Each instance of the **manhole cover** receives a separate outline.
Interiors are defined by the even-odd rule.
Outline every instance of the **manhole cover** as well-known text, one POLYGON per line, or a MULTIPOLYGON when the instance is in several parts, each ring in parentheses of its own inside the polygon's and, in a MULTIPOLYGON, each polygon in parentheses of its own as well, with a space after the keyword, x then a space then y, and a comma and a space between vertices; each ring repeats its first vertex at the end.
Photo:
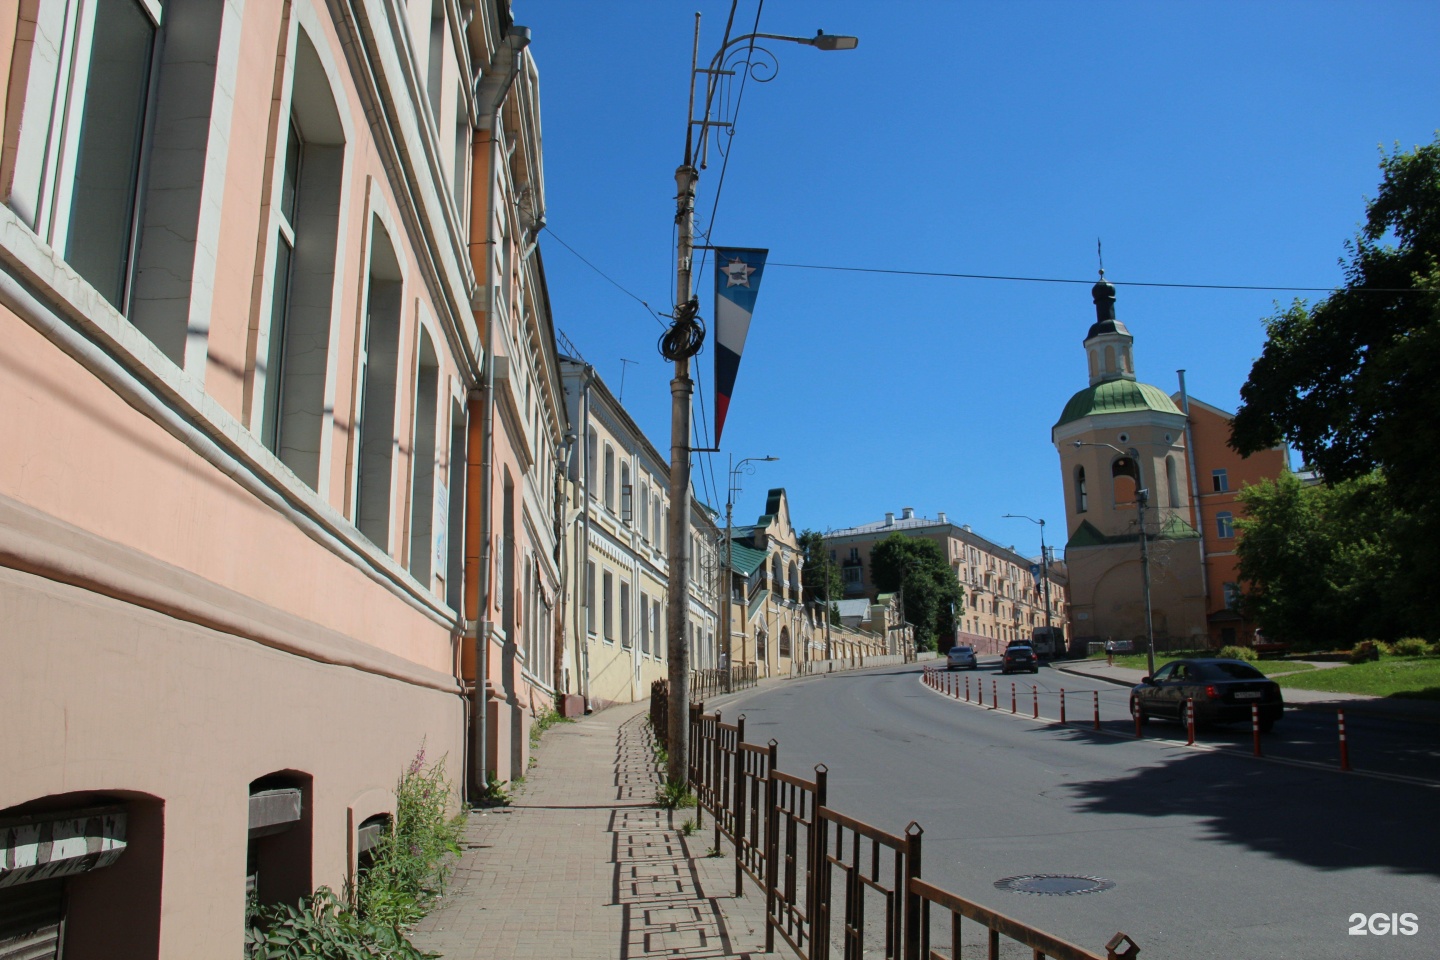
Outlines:
POLYGON ((1115 886, 1113 881, 1095 877, 1070 875, 1027 875, 1003 879, 995 882, 996 888, 1024 894, 1057 896, 1086 894, 1108 890, 1115 886))

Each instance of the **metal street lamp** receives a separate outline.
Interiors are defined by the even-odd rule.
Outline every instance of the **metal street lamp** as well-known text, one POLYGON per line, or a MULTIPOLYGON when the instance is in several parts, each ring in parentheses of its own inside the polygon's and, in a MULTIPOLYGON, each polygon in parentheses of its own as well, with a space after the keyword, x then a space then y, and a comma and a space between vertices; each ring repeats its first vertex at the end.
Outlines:
MULTIPOLYGON (((725 570, 722 579, 723 590, 722 605, 723 633, 727 658, 733 675, 733 637, 731 623, 731 603, 733 591, 733 580, 732 565, 733 555, 732 516, 734 495, 739 492, 739 478, 740 473, 753 474, 755 467, 745 467, 747 463, 779 461, 778 457, 772 456, 745 458, 734 464, 732 455, 732 464, 728 473, 726 511, 726 530, 725 534, 726 552, 725 570)), ((744 645, 742 640, 742 665, 745 657, 744 645)))
MULTIPOLYGON (((1026 519, 1040 526, 1040 542, 1042 550, 1042 565, 1043 599, 1045 610, 1045 624, 1047 635, 1051 634, 1051 628, 1050 585, 1048 577, 1048 564, 1049 558, 1044 538, 1046 521, 1042 518, 1038 519, 1026 515, 1012 514, 1004 514, 1003 518, 1017 518, 1026 519)), ((1052 634, 1050 643, 1054 643, 1052 634)))
POLYGON ((1144 603, 1148 675, 1153 676, 1155 671, 1155 658, 1147 531, 1145 523, 1145 513, 1148 502, 1149 493, 1143 482, 1138 450, 1134 448, 1122 449, 1111 444, 1102 442, 1091 442, 1076 440, 1073 445, 1078 449, 1083 446, 1106 447, 1129 458, 1134 462, 1137 475, 1136 501, 1138 516, 1142 577, 1142 594, 1144 603))
POLYGON ((682 784, 688 774, 688 647, 686 640, 689 577, 687 568, 692 407, 693 382, 690 376, 690 358, 700 351, 704 338, 697 297, 692 294, 695 197, 700 173, 694 164, 694 128, 698 125, 703 136, 717 122, 708 119, 725 55, 738 44, 759 39, 793 42, 825 50, 853 49, 858 43, 857 38, 826 35, 822 31, 812 38, 753 33, 724 42, 705 71, 698 68, 699 20, 696 14, 684 159, 675 172, 677 212, 676 296, 673 323, 660 342, 661 355, 673 362, 670 475, 669 484, 671 511, 668 528, 667 635, 669 707, 667 780, 682 784), (702 72, 707 76, 704 109, 701 119, 694 119, 695 77, 702 72))

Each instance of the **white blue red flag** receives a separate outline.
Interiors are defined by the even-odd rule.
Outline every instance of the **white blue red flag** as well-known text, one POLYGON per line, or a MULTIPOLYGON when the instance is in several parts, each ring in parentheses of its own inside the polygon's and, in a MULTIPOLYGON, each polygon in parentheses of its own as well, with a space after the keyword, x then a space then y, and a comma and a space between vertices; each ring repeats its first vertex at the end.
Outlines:
POLYGON ((716 296, 714 318, 716 413, 715 431, 715 446, 719 445, 756 299, 768 250, 749 248, 716 248, 716 296))

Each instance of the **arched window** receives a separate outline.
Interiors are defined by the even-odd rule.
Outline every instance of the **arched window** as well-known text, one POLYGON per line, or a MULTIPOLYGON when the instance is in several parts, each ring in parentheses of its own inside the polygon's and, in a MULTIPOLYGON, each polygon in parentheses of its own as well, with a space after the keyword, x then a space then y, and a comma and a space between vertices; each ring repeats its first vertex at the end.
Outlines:
POLYGON ((1085 470, 1083 466, 1076 466, 1074 476, 1074 489, 1076 509, 1077 513, 1085 513, 1088 509, 1088 497, 1085 470))
POLYGON ((780 657, 787 658, 792 656, 791 640, 788 627, 782 625, 779 637, 779 644, 778 653, 780 657))
POLYGON ((637 511, 639 532, 644 540, 649 541, 650 537, 649 510, 649 485, 642 479, 638 486, 638 506, 637 511))
POLYGON ((1166 462, 1168 505, 1173 508, 1180 506, 1181 500, 1178 473, 1176 469, 1175 459, 1173 455, 1167 455, 1166 462))
POLYGON ((1088 352, 1089 369, 1090 377, 1093 379, 1097 377, 1099 373, 1099 360, 1098 351, 1092 350, 1088 352))
POLYGON ((594 427, 590 427, 587 432, 586 463, 586 471, 584 479, 587 490, 591 498, 598 498, 598 452, 599 446, 598 433, 594 427))
POLYGON ((772 555, 771 572, 771 582, 770 589, 777 597, 781 596, 783 592, 782 562, 779 554, 772 555))
POLYGON ((1136 493, 1140 486, 1139 466, 1134 459, 1127 456, 1116 458, 1112 464, 1112 486, 1113 502, 1116 507, 1125 509, 1134 508, 1137 498, 1136 493))
POLYGON ((763 629, 756 632, 756 656, 758 661, 763 662, 767 660, 767 635, 763 629))
POLYGON ((421 329, 416 370, 414 433, 412 447, 412 480, 409 563, 412 574, 428 588, 431 584, 434 565, 433 521, 436 511, 436 435, 439 377, 438 357, 427 330, 421 329))
POLYGON ((1104 373, 1111 374, 1116 371, 1116 360, 1114 347, 1107 345, 1104 349, 1104 373))
POLYGON ((797 562, 792 561, 789 568, 789 586, 791 599, 798 603, 801 601, 801 583, 800 579, 799 566, 797 562))
POLYGON ((612 512, 615 508, 615 457, 613 448, 607 443, 605 447, 603 484, 604 496, 604 506, 612 512))
POLYGON ((366 305, 362 324, 355 414, 357 459, 355 518, 358 528, 374 543, 387 553, 390 548, 393 461, 396 445, 396 410, 402 298, 401 272, 391 240, 378 218, 372 217, 371 250, 366 305))

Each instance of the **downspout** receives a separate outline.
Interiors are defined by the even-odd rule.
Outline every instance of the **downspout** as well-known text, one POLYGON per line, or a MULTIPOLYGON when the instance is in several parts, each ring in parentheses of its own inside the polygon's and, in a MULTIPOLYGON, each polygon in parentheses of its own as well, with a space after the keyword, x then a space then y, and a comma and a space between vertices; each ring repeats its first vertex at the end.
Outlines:
POLYGON ((478 563, 476 598, 479 605, 475 636, 475 684, 472 693, 471 787, 478 797, 487 789, 489 776, 488 735, 486 696, 489 644, 493 627, 491 612, 494 587, 491 566, 493 557, 492 540, 495 385, 494 357, 493 353, 497 280, 494 269, 496 196, 499 186, 497 130, 502 126, 501 110, 523 62, 523 52, 530 40, 529 28, 512 26, 503 42, 512 50, 509 67, 490 104, 487 119, 489 126, 486 215, 485 266, 486 290, 485 303, 483 425, 477 506, 479 514, 478 563))
POLYGON ((1204 606, 1208 609, 1210 598, 1208 587, 1208 573, 1206 561, 1205 536, 1203 520, 1200 509, 1199 489, 1188 397, 1185 380, 1185 369, 1177 370, 1182 412, 1185 416, 1185 430, 1186 452, 1194 526, 1199 536, 1198 544, 1202 593, 1204 606))
POLYGON ((580 692, 584 702, 584 708, 587 713, 592 710, 590 698, 590 669, 588 653, 588 619, 593 602, 590 592, 589 565, 590 525, 591 516, 590 507, 591 486, 589 437, 591 384, 594 377, 594 368, 587 363, 583 368, 581 381, 582 425, 581 455, 583 466, 581 517, 582 521, 582 542, 580 554, 580 565, 575 579, 584 598, 579 614, 580 622, 577 632, 580 654, 580 692))

